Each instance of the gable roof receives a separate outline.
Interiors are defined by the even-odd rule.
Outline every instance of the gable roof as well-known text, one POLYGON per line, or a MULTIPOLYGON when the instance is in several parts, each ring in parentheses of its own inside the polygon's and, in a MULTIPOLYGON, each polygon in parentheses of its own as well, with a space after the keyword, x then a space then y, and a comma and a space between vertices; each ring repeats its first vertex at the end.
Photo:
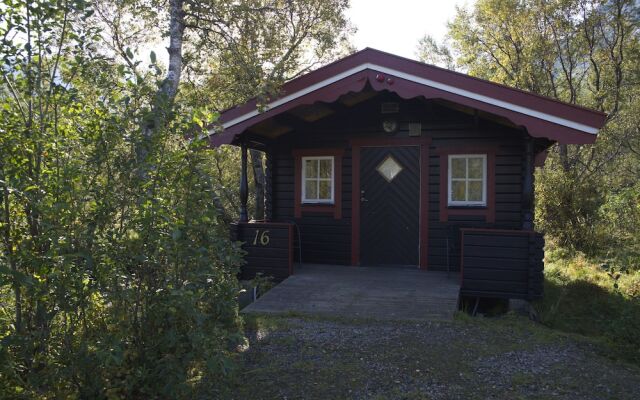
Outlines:
POLYGON ((597 134, 606 121, 606 114, 539 95, 426 64, 373 49, 367 48, 284 84, 278 97, 267 104, 262 111, 258 109, 256 99, 223 112, 219 122, 223 128, 222 133, 214 133, 214 127, 209 130, 210 143, 214 146, 233 143, 237 136, 253 125, 296 107, 317 102, 333 102, 346 93, 362 91, 368 83, 374 91, 388 90, 406 99, 422 96, 428 99, 436 98, 443 99, 506 118, 516 125, 525 127, 530 135, 568 144, 585 144, 594 142, 597 134))

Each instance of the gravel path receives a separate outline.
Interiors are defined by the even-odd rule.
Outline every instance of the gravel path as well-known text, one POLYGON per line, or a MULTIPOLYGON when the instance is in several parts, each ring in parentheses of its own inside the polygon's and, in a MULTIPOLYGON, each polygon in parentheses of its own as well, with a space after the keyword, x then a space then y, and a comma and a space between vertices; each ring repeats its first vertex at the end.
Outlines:
POLYGON ((511 316, 499 319, 463 318, 450 322, 408 323, 400 322, 332 320, 308 318, 258 317, 250 334, 250 345, 241 355, 243 368, 234 395, 236 399, 631 399, 640 399, 640 367, 604 357, 599 347, 581 338, 572 338, 547 329, 520 317, 511 316))

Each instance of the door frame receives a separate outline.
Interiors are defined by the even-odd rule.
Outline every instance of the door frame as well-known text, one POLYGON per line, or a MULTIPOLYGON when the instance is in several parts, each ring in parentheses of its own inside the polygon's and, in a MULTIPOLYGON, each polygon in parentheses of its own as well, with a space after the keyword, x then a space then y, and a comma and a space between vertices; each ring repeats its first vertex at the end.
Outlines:
POLYGON ((362 147, 392 147, 415 146, 419 147, 419 169, 420 173, 419 204, 419 262, 418 269, 428 270, 428 226, 429 204, 429 146, 432 138, 424 137, 408 138, 360 138, 350 140, 352 152, 352 198, 351 239, 351 264, 357 267, 360 263, 360 221, 361 217, 360 208, 360 153, 362 147))

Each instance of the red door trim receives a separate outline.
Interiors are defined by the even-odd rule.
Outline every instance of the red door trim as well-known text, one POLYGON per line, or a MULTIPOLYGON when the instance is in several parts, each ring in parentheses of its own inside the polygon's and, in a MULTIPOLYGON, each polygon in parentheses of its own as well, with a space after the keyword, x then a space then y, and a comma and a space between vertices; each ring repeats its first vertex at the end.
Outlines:
POLYGON ((351 264, 356 267, 360 262, 360 168, 360 152, 362 147, 384 147, 407 146, 418 146, 420 151, 420 205, 419 228, 420 235, 419 242, 419 268, 425 270, 428 268, 428 224, 429 208, 428 182, 429 166, 429 146, 432 138, 424 137, 416 138, 374 138, 352 139, 350 142, 352 150, 352 207, 351 230, 351 264))

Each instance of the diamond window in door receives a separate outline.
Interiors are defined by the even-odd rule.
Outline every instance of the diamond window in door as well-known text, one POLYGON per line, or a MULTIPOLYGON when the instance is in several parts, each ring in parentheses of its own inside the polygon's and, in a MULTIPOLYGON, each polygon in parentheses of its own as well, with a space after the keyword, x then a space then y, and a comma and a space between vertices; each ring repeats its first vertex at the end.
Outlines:
POLYGON ((404 168, 389 154, 378 166, 376 169, 387 181, 387 182, 391 182, 404 168))

